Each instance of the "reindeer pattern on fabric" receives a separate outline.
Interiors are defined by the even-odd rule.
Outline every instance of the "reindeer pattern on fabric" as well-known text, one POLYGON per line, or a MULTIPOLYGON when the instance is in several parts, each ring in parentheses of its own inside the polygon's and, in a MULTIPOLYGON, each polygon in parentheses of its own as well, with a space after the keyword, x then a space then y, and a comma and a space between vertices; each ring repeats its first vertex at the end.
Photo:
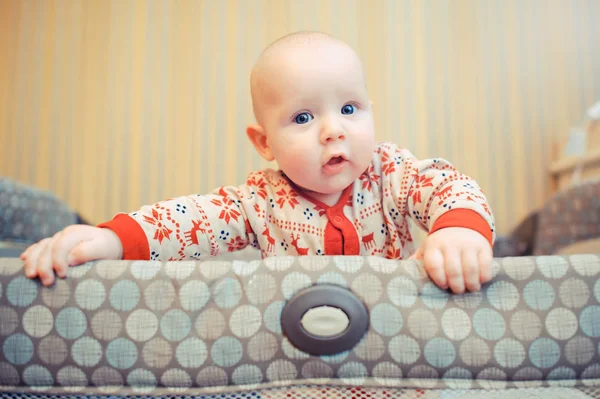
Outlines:
MULTIPOLYGON (((428 232, 440 217, 457 209, 467 209, 483 220, 493 238, 494 222, 484 195, 474 180, 460 173, 449 163, 442 159, 417 160, 408 150, 398 148, 390 143, 380 143, 374 152, 370 166, 344 193, 335 206, 327 206, 302 194, 282 172, 269 169, 251 173, 244 185, 220 187, 209 195, 192 195, 172 199, 146 206, 128 215, 138 223, 148 242, 150 259, 165 260, 199 259, 241 249, 250 245, 260 250, 262 257, 286 255, 371 255, 397 259, 405 258, 415 252, 408 222, 409 218, 428 232)), ((462 227, 469 227, 470 223, 467 219, 462 227)))

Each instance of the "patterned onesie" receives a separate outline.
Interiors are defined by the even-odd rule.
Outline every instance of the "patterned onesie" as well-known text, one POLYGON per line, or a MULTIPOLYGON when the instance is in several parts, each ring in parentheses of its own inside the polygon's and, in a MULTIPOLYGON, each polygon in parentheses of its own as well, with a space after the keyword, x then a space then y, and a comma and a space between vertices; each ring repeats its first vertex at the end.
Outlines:
POLYGON ((251 173, 244 185, 222 187, 207 195, 191 195, 159 202, 129 214, 118 214, 113 220, 99 225, 114 231, 123 242, 123 259, 179 260, 203 258, 241 249, 249 245, 261 250, 262 257, 288 255, 372 255, 395 259, 405 259, 415 252, 408 224, 408 217, 430 233, 445 227, 467 227, 480 232, 492 244, 495 237, 493 218, 484 195, 475 181, 455 170, 447 161, 440 159, 418 160, 408 151, 389 143, 379 143, 374 151, 370 166, 355 182, 345 189, 336 205, 329 206, 306 196, 280 171, 269 169, 251 173))

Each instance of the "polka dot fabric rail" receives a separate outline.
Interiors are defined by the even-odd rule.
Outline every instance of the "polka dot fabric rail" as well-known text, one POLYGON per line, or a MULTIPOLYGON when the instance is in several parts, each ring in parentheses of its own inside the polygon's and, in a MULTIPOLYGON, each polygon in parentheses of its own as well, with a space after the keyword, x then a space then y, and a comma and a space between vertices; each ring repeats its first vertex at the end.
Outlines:
POLYGON ((466 397, 477 392, 491 394, 510 389, 515 396, 519 391, 544 392, 546 398, 557 392, 571 392, 566 397, 598 397, 595 390, 600 384, 600 258, 596 254, 495 259, 495 279, 476 294, 452 295, 432 285, 418 262, 389 260, 372 257, 281 257, 255 261, 154 262, 102 261, 71 268, 67 279, 59 280, 53 287, 43 288, 37 280, 25 279, 19 259, 0 259, 0 390, 5 395, 73 395, 83 392, 89 395, 202 395, 225 398, 250 397, 316 397, 329 390, 337 398, 398 397, 466 397), (283 305, 297 293, 313 284, 333 284, 347 288, 363 301, 369 312, 370 328, 354 349, 331 356, 313 356, 296 349, 282 333, 280 322, 283 305))

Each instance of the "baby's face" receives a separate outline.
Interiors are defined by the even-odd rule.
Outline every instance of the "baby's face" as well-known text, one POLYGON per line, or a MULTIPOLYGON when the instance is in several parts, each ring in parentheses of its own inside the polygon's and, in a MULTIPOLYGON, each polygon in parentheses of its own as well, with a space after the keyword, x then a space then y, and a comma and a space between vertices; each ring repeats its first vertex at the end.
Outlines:
POLYGON ((272 153, 282 171, 297 185, 306 190, 316 198, 326 202, 342 191, 363 173, 370 163, 375 144, 374 123, 371 105, 367 92, 360 60, 350 48, 333 43, 317 48, 299 48, 289 52, 279 59, 265 80, 262 124, 272 153))

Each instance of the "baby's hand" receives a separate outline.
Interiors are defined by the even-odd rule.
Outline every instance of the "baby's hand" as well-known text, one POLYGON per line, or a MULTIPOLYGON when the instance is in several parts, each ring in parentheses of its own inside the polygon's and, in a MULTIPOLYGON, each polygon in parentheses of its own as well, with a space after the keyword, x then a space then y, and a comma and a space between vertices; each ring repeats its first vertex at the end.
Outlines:
POLYGON ((464 293, 465 289, 472 292, 480 290, 482 284, 492 280, 492 263, 493 255, 491 246, 484 236, 476 231, 467 228, 455 227, 449 227, 437 231, 427 237, 415 255, 410 258, 423 260, 424 266, 427 273, 437 286, 443 289, 449 288, 455 293, 464 293))
POLYGON ((39 277, 43 285, 48 286, 53 284, 55 271, 60 278, 66 277, 67 267, 98 259, 121 259, 123 250, 121 242, 117 235, 109 229, 83 225, 72 225, 57 233, 53 237, 44 239, 39 242, 28 247, 20 256, 24 263, 24 274, 29 278, 39 277))

